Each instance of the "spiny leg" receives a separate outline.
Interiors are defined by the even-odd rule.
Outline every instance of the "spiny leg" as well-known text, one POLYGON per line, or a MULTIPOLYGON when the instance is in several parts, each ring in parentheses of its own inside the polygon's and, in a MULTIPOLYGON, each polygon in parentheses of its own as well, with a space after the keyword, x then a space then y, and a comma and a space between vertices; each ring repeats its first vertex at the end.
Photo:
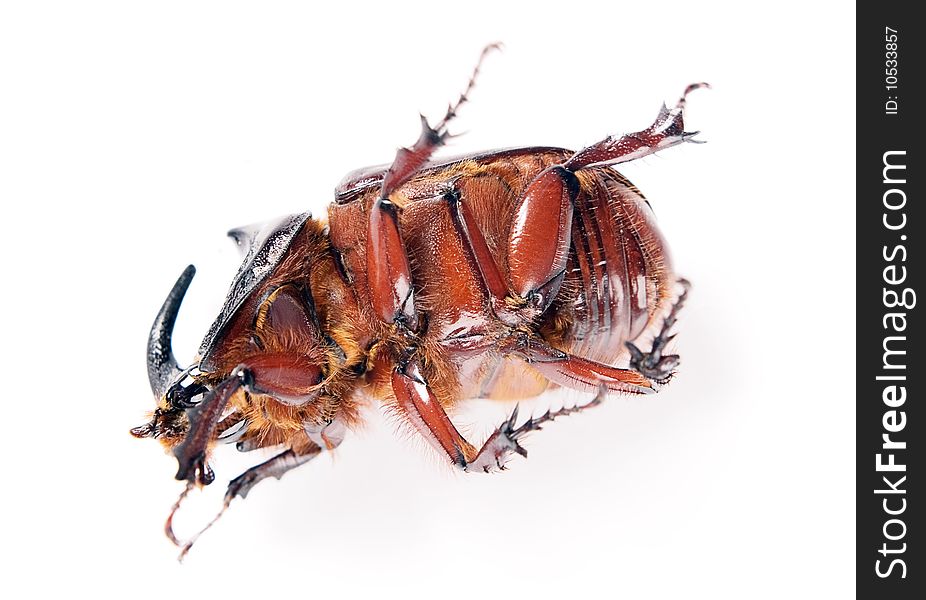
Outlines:
MULTIPOLYGON (((279 352, 254 355, 238 366, 197 404, 186 411, 189 422, 189 428, 183 441, 175 447, 173 452, 179 462, 176 479, 206 485, 212 483, 214 476, 206 461, 209 447, 221 432, 219 422, 230 399, 240 391, 269 395, 293 405, 303 404, 312 400, 317 396, 322 377, 321 369, 305 356, 295 352, 279 352)), ((285 322, 298 322, 295 316, 303 316, 298 306, 292 303, 287 295, 281 293, 278 300, 272 304, 265 316, 271 324, 279 318, 281 331, 285 322)))
POLYGON ((585 391, 595 391, 604 385, 609 392, 647 394, 655 392, 652 381, 636 370, 615 367, 566 353, 551 346, 539 338, 516 334, 500 345, 499 349, 507 355, 513 355, 525 361, 551 381, 567 388, 585 391))
POLYGON ((565 406, 555 411, 548 410, 542 415, 538 417, 531 417, 519 426, 516 426, 519 408, 517 405, 509 418, 501 424, 495 432, 487 439, 476 458, 466 466, 465 471, 490 473, 507 469, 505 465, 512 451, 527 459, 527 450, 520 445, 519 441, 529 432, 541 430, 543 424, 550 422, 559 417, 566 416, 597 406, 602 403, 609 391, 604 383, 599 385, 598 392, 592 401, 585 404, 569 407, 565 406))
POLYGON ((205 461, 208 447, 214 439, 220 418, 230 398, 249 383, 250 375, 245 369, 237 369, 206 395, 203 400, 187 411, 190 427, 183 441, 172 451, 178 460, 178 471, 175 479, 185 480, 191 485, 197 482, 202 485, 209 485, 214 479, 214 474, 205 461))
MULTIPOLYGON (((644 393, 652 392, 651 385, 643 376, 632 370, 618 369, 562 353, 540 342, 535 342, 527 355, 533 357, 529 362, 549 378, 569 387, 580 389, 590 388, 597 390, 597 397, 589 404, 560 410, 529 421, 519 427, 515 427, 516 413, 488 438, 478 451, 457 430, 432 391, 414 360, 392 372, 392 386, 399 411, 437 451, 448 457, 454 465, 468 472, 492 472, 500 469, 512 451, 527 456, 517 440, 529 431, 538 429, 541 424, 559 416, 569 414, 599 404, 607 393, 614 392, 644 393)), ((526 358, 523 350, 520 357, 526 358)))
POLYGON ((654 123, 645 130, 617 137, 611 136, 593 145, 579 151, 563 164, 569 170, 576 171, 590 166, 611 165, 631 161, 684 142, 702 143, 692 138, 700 132, 685 132, 683 118, 688 94, 697 89, 711 87, 706 83, 697 83, 687 86, 681 98, 671 111, 663 104, 654 123))
POLYGON ((679 355, 662 355, 667 345, 676 335, 669 333, 676 321, 678 315, 686 300, 691 283, 685 279, 679 279, 678 283, 683 287, 683 292, 679 295, 665 319, 659 333, 653 340, 651 350, 645 353, 630 341, 625 343, 631 354, 630 367, 646 377, 655 381, 660 384, 665 384, 670 380, 679 363, 679 355))
POLYGON ((399 227, 398 206, 390 199, 393 193, 416 174, 448 136, 446 126, 453 119, 473 88, 483 60, 489 52, 499 48, 498 43, 485 47, 465 89, 456 102, 450 105, 446 113, 436 127, 432 128, 425 118, 421 117, 422 131, 418 140, 411 148, 400 148, 384 177, 379 195, 371 209, 367 233, 367 270, 373 308, 380 320, 388 324, 395 323, 409 331, 417 331, 418 324, 411 278, 411 271, 399 227))
POLYGON ((431 156, 446 140, 448 136, 447 125, 456 115, 460 107, 469 100, 468 96, 474 87, 482 64, 485 58, 491 51, 500 49, 501 45, 496 43, 486 46, 482 51, 476 66, 465 89, 456 102, 450 105, 441 121, 433 129, 428 123, 425 117, 421 116, 422 131, 418 140, 411 148, 400 148, 384 178, 380 195, 380 199, 386 199, 397 189, 415 175, 431 156))
MULTIPOLYGON (((165 532, 171 541, 182 548, 180 559, 187 553, 195 540, 215 523, 236 496, 244 497, 257 482, 269 476, 279 477, 288 470, 309 460, 319 453, 321 448, 309 440, 307 431, 304 441, 268 461, 249 470, 231 482, 222 509, 217 516, 189 541, 181 542, 173 532, 172 521, 182 502, 196 484, 205 485, 211 484, 215 476, 206 461, 208 449, 213 442, 220 441, 224 421, 219 420, 230 400, 238 391, 266 394, 278 399, 285 398, 294 403, 303 403, 316 399, 319 380, 319 369, 313 364, 306 365, 302 355, 277 354, 255 355, 237 367, 196 405, 187 411, 190 426, 185 438, 174 450, 179 466, 176 478, 187 481, 187 485, 172 509, 165 524, 165 532)), ((264 316, 269 322, 281 327, 286 323, 299 323, 297 316, 304 321, 305 316, 289 297, 281 293, 269 307, 264 316)))
POLYGON ((549 411, 540 417, 530 419, 516 428, 517 410, 490 436, 474 459, 467 464, 466 471, 479 470, 486 472, 504 469, 504 465, 512 451, 527 457, 526 451, 517 441, 527 432, 540 429, 542 424, 557 417, 574 413, 600 404, 609 393, 619 392, 641 394, 654 393, 653 384, 648 378, 634 370, 614 367, 569 354, 554 348, 541 339, 517 336, 499 347, 505 354, 518 356, 530 364, 547 378, 565 387, 582 390, 596 389, 597 393, 594 399, 587 404, 563 408, 554 412, 549 411))
POLYGON ((396 400, 396 408, 433 448, 448 457, 454 465, 464 469, 476 453, 475 448, 458 431, 444 410, 425 379, 416 360, 412 360, 393 371, 392 378, 392 387, 396 400))
POLYGON ((520 196, 507 247, 508 277, 512 290, 517 298, 535 308, 538 313, 544 311, 556 296, 564 277, 571 241, 571 230, 574 205, 581 188, 575 172, 587 167, 616 164, 645 156, 691 139, 697 132, 684 132, 683 115, 687 94, 708 84, 700 83, 688 86, 674 109, 670 111, 664 104, 654 123, 645 130, 617 138, 609 137, 576 153, 562 164, 545 169, 530 182, 520 196))
MULTIPOLYGON (((221 416, 231 397, 241 389, 249 384, 250 376, 245 369, 235 369, 232 374, 225 379, 212 390, 197 404, 186 411, 190 425, 184 440, 175 448, 173 452, 178 461, 178 471, 175 479, 187 481, 186 486, 172 507, 164 526, 166 536, 178 547, 185 545, 176 536, 173 530, 173 519, 185 499, 197 484, 208 485, 214 481, 214 474, 206 461, 208 447, 216 435, 221 416)), ((190 547, 185 547, 179 558, 182 559, 190 547)))
POLYGON ((322 450, 318 445, 311 443, 305 447, 298 450, 291 448, 275 456, 260 464, 250 468, 230 482, 225 497, 225 504, 230 503, 235 497, 246 498, 248 493, 257 483, 269 477, 279 479, 287 472, 310 461, 319 455, 322 450))
POLYGON ((260 464, 250 468, 230 482, 226 491, 222 507, 216 515, 197 533, 185 541, 179 540, 174 533, 172 521, 183 500, 192 488, 192 483, 189 484, 173 507, 165 524, 165 531, 169 539, 177 546, 182 548, 178 560, 182 561, 199 537, 214 525, 223 515, 236 497, 246 498, 247 494, 258 482, 269 477, 279 479, 287 472, 312 460, 321 453, 321 448, 310 442, 297 449, 291 448, 275 456, 260 464))
POLYGON ((485 442, 476 457, 467 463, 465 470, 489 472, 504 469, 505 462, 513 451, 527 458, 527 451, 517 442, 526 432, 538 430, 542 424, 553 419, 599 405, 609 393, 619 392, 635 394, 647 394, 655 392, 651 381, 637 371, 615 367, 570 354, 554 348, 541 339, 518 334, 498 346, 504 354, 521 358, 550 380, 564 387, 581 390, 597 390, 595 398, 587 404, 560 409, 529 420, 516 428, 517 408, 507 420, 485 442))

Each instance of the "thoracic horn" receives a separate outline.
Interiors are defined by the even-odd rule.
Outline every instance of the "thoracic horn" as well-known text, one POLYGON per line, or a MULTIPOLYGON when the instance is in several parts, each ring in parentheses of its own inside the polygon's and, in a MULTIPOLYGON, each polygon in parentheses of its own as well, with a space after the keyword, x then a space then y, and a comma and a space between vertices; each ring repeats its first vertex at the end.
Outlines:
POLYGON ((158 398, 165 394, 167 389, 182 372, 173 354, 171 343, 172 334, 181 303, 190 284, 195 274, 195 267, 191 264, 183 272, 174 285, 163 304, 151 328, 147 348, 147 366, 149 380, 153 394, 158 398))

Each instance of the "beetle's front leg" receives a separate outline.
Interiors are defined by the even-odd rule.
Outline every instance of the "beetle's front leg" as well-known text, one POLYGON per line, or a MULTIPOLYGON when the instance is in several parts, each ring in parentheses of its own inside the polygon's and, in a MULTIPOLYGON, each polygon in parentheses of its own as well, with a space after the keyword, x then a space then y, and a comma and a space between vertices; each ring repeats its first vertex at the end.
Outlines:
POLYGON ((179 465, 176 479, 206 485, 211 484, 215 476, 206 462, 207 448, 214 438, 219 421, 230 398, 242 388, 249 385, 251 375, 246 369, 238 368, 212 390, 197 404, 187 411, 190 427, 184 439, 174 450, 174 454, 178 460, 179 465))
POLYGON ((304 404, 317 397, 322 378, 321 369, 305 356, 295 354, 257 354, 237 367, 199 402, 187 411, 190 427, 184 439, 174 450, 179 466, 176 479, 204 485, 212 483, 214 476, 206 461, 209 446, 215 440, 220 419, 230 399, 241 390, 252 393, 268 395, 285 404, 294 405, 304 404))
POLYGON ((172 521, 183 495, 175 505, 169 516, 165 525, 165 530, 170 540, 182 550, 178 558, 181 562, 199 537, 213 526, 224 514, 233 500, 237 497, 245 498, 251 489, 260 481, 269 477, 279 479, 287 472, 312 460, 321 453, 321 449, 318 445, 306 440, 258 465, 252 467, 231 481, 228 486, 221 510, 200 531, 185 541, 179 540, 174 533, 172 521))

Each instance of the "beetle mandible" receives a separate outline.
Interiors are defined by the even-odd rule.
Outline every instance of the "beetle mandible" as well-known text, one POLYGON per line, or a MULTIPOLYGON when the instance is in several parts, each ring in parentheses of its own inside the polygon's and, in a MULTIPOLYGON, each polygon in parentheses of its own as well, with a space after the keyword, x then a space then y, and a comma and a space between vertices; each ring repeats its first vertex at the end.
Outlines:
POLYGON ((528 455, 520 443, 524 435, 556 417, 598 405, 608 393, 654 393, 672 377, 679 360, 665 350, 689 284, 674 275, 665 244, 641 191, 611 167, 689 141, 698 133, 684 131, 683 115, 688 92, 708 84, 690 84, 672 110, 663 105, 653 124, 636 133, 608 137, 575 153, 555 147, 531 147, 488 152, 440 161, 431 156, 448 139, 448 125, 468 98, 484 58, 497 45, 486 46, 465 90, 433 128, 423 116, 420 136, 411 148, 400 148, 389 168, 367 168, 348 174, 339 185, 325 221, 304 213, 228 232, 246 254, 222 309, 203 340, 193 366, 181 370, 171 351, 171 334, 182 300, 196 270, 188 266, 171 290, 151 329, 147 353, 149 381, 158 404, 149 422, 131 431, 137 437, 156 437, 179 461, 176 478, 188 483, 164 527, 170 539, 186 553, 198 535, 183 543, 173 534, 172 517, 189 490, 215 479, 207 460, 216 444, 235 442, 239 451, 278 447, 279 453, 230 481, 219 517, 236 497, 245 497, 256 482, 281 475, 340 445, 348 429, 359 423, 362 398, 373 397, 391 407, 453 465, 466 472, 502 471, 511 454, 528 455), (480 447, 463 438, 447 414, 467 397, 519 399, 537 396, 552 384, 596 393, 592 401, 518 422, 517 407, 480 447), (636 346, 652 336, 648 352, 636 346))

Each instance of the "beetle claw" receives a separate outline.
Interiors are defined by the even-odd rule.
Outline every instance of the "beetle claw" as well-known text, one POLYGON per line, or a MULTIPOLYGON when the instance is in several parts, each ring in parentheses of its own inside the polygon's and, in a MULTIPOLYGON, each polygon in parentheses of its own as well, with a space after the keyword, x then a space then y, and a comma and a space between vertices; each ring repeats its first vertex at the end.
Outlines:
POLYGON ((679 312, 686 300, 690 284, 686 279, 679 279, 678 283, 684 288, 664 320, 661 330, 654 339, 650 351, 645 353, 640 350, 636 345, 630 342, 625 343, 631 355, 630 366, 636 372, 661 385, 669 382, 680 362, 680 357, 676 355, 662 355, 663 351, 677 334, 670 334, 671 329, 675 323, 679 312))
POLYGON ((694 139, 694 136, 698 135, 701 131, 695 131, 693 132, 687 132, 683 133, 682 137, 683 141, 688 143, 701 144, 707 143, 707 140, 694 139))
POLYGON ((631 362, 636 361, 642 361, 644 356, 643 352, 634 344, 631 342, 626 342, 625 344, 629 351, 631 355, 631 362))

